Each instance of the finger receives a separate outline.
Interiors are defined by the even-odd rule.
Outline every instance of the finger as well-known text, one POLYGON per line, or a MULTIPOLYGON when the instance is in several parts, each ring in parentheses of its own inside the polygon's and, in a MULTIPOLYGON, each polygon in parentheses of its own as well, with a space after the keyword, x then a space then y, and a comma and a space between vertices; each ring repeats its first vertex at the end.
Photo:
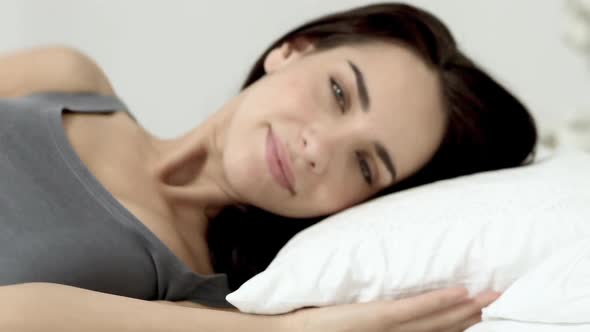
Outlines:
POLYGON ((462 332, 466 330, 472 326, 482 321, 480 313, 477 314, 472 316, 466 320, 458 324, 454 329, 450 329, 450 331, 448 332, 462 332))
POLYGON ((501 296, 500 292, 491 291, 487 291, 477 295, 473 300, 477 302, 480 306, 481 308, 485 308, 496 300, 501 296))
POLYGON ((449 307, 461 302, 465 300, 467 296, 467 290, 461 287, 459 288, 451 288, 433 291, 416 296, 395 301, 396 305, 392 307, 393 315, 398 318, 397 320, 401 322, 414 320, 449 307))
POLYGON ((439 311, 411 322, 407 324, 409 330, 424 331, 434 330, 438 331, 456 326, 467 320, 475 315, 481 316, 481 309, 496 299, 499 295, 495 292, 485 292, 472 299, 470 299, 459 304, 439 311))

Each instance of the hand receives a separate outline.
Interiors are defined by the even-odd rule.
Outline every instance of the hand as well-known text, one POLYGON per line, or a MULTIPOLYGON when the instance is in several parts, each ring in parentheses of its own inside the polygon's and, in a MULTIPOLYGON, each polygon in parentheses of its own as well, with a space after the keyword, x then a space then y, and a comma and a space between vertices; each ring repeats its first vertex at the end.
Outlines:
POLYGON ((301 309, 285 315, 286 330, 300 332, 425 332, 429 331, 444 332, 463 331, 481 320, 481 309, 490 304, 499 297, 499 293, 493 292, 485 292, 471 299, 467 299, 467 291, 463 288, 451 288, 434 291, 413 297, 392 301, 379 301, 367 303, 331 306, 319 308, 301 309))

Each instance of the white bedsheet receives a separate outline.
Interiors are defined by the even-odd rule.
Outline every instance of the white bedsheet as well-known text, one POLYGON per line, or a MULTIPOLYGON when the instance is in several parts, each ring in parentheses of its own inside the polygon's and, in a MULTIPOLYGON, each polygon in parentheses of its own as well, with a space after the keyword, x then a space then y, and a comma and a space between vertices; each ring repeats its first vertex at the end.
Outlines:
POLYGON ((552 254, 538 266, 520 278, 507 289, 497 301, 483 311, 483 321, 467 330, 467 332, 506 332, 510 331, 531 332, 559 331, 567 332, 590 331, 590 238, 573 243, 552 254))

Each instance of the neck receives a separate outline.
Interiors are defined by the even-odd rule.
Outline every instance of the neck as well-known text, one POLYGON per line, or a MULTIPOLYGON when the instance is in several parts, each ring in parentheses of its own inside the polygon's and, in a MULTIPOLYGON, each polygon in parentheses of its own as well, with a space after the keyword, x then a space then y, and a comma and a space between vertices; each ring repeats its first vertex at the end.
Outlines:
POLYGON ((213 115, 203 124, 179 137, 174 139, 165 140, 150 136, 148 144, 151 148, 152 161, 148 163, 150 178, 156 185, 159 197, 164 203, 175 222, 186 223, 194 222, 195 216, 210 219, 216 215, 223 207, 237 203, 238 199, 233 193, 225 176, 223 165, 223 145, 225 129, 224 123, 228 123, 232 112, 226 107, 213 115))

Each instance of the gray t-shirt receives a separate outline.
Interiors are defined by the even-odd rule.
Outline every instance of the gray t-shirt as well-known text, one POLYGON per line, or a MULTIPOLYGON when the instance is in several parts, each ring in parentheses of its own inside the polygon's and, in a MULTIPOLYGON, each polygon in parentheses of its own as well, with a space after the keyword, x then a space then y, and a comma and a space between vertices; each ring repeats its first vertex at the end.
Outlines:
POLYGON ((196 274, 187 267, 141 222, 113 197, 85 166, 71 145, 63 128, 61 115, 63 110, 79 112, 105 112, 124 111, 132 115, 118 98, 93 94, 39 93, 25 97, 10 99, 0 99, 0 285, 33 282, 47 282, 63 284, 108 293, 148 300, 191 301, 218 307, 233 307, 224 298, 230 292, 225 273, 208 276, 196 274))

